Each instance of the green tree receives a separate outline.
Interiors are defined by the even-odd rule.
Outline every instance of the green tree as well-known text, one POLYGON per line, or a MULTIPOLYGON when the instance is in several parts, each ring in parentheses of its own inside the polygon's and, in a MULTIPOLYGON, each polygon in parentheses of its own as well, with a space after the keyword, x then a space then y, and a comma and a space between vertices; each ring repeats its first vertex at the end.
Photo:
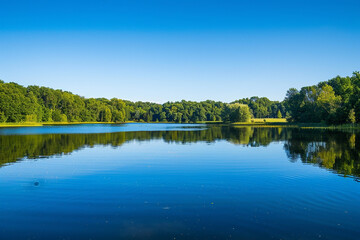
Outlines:
POLYGON ((99 116, 98 121, 103 122, 111 122, 112 114, 110 109, 108 108, 110 107, 105 107, 99 112, 99 116))
POLYGON ((354 124, 356 122, 355 111, 354 109, 351 109, 348 116, 348 119, 351 124, 354 124))
POLYGON ((52 120, 55 122, 61 122, 62 120, 62 115, 60 110, 59 109, 55 109, 52 113, 52 120))
POLYGON ((161 122, 166 121, 166 113, 165 112, 161 112, 160 115, 160 121, 163 121, 161 122))
POLYGON ((4 113, 5 112, 0 112, 0 123, 6 122, 7 118, 4 113))
POLYGON ((317 104, 318 104, 322 113, 321 119, 330 122, 335 121, 333 120, 337 117, 333 115, 335 115, 337 110, 340 106, 341 98, 340 96, 336 96, 335 93, 330 85, 325 84, 321 87, 320 92, 316 100, 317 100, 317 104))
POLYGON ((37 115, 35 114, 28 114, 30 115, 26 115, 25 120, 25 122, 37 122, 37 115))
POLYGON ((232 103, 234 104, 230 104, 226 105, 223 114, 223 119, 228 122, 247 122, 250 120, 251 116, 250 110, 248 106, 244 104, 236 103, 232 103))
POLYGON ((65 114, 61 114, 60 117, 60 122, 68 122, 68 119, 66 115, 65 114))

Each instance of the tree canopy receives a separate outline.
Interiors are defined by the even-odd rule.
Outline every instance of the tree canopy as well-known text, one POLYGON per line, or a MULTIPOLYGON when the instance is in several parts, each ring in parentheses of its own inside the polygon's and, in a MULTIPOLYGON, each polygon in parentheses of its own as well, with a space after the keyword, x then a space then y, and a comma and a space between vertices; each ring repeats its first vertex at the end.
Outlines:
POLYGON ((114 98, 110 99, 102 98, 85 98, 67 91, 57 90, 45 87, 33 86, 24 87, 15 83, 8 83, 0 82, 0 122, 123 122, 127 121, 154 122, 166 122, 189 123, 203 121, 222 121, 223 114, 226 103, 208 100, 199 102, 189 101, 168 102, 161 104, 146 102, 135 102, 114 98))
POLYGON ((109 99, 103 98, 85 98, 67 91, 57 90, 45 87, 33 86, 24 87, 13 82, 7 83, 0 80, 0 122, 123 122, 128 121, 151 122, 165 122, 188 123, 207 121, 241 122, 248 121, 250 117, 259 118, 280 118, 285 117, 291 122, 340 124, 349 123, 355 123, 360 121, 360 73, 355 71, 351 77, 342 77, 338 76, 327 81, 321 82, 316 85, 303 87, 299 90, 292 88, 287 91, 284 101, 272 101, 265 97, 258 97, 244 98, 234 101, 229 104, 224 102, 208 100, 199 102, 185 100, 161 104, 149 102, 133 102, 116 98, 109 99))
POLYGON ((296 89, 292 88, 288 90, 284 102, 286 109, 289 113, 289 120, 293 122, 315 123, 324 122, 334 124, 341 124, 349 122, 349 115, 351 115, 351 122, 358 122, 360 118, 360 72, 354 72, 352 77, 342 77, 338 76, 325 82, 320 82, 319 84, 312 86, 302 87, 300 91, 296 89))

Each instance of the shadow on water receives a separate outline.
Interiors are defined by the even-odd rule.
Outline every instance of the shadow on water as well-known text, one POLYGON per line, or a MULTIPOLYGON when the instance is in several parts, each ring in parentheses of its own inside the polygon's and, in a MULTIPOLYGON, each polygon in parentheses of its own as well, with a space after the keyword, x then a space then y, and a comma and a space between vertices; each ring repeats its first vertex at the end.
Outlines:
POLYGON ((0 135, 0 165, 3 166, 20 160, 25 158, 29 159, 44 158, 58 155, 69 154, 74 151, 84 148, 98 145, 118 147, 129 141, 148 141, 154 139, 159 139, 168 143, 185 144, 189 144, 199 142, 213 143, 217 141, 224 140, 234 144, 252 147, 268 146, 271 142, 280 142, 284 144, 284 149, 290 161, 294 162, 299 160, 306 164, 312 164, 319 167, 328 169, 343 176, 353 177, 358 182, 360 178, 360 152, 356 150, 360 147, 360 137, 358 133, 349 133, 336 130, 316 129, 282 128, 240 127, 218 126, 212 126, 203 130, 186 131, 182 130, 164 131, 147 131, 127 132, 105 133, 81 134, 53 134, 31 135, 0 135))

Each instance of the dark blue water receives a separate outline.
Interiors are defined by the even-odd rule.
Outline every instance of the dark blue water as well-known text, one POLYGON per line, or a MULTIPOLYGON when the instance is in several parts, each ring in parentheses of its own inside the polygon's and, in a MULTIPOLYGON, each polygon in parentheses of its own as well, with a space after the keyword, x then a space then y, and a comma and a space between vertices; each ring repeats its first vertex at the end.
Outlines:
POLYGON ((178 129, 178 125, 133 124, 120 126, 105 125, 97 127, 109 129, 108 133, 99 133, 88 126, 67 126, 26 129, 18 128, 4 131, 6 135, 0 135, 1 156, 0 181, 0 239, 360 239, 360 183, 358 179, 360 171, 359 143, 360 134, 325 130, 310 130, 275 128, 234 128, 214 126, 198 129, 178 129))

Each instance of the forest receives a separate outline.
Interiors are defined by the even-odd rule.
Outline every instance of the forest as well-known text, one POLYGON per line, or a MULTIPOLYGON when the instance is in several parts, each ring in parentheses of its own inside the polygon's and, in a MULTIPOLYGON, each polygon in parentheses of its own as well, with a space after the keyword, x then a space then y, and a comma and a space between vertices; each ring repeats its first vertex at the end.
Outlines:
POLYGON ((45 87, 33 86, 24 87, 13 82, 7 83, 0 81, 0 122, 117 122, 119 123, 128 121, 149 122, 166 122, 189 123, 208 121, 241 122, 245 122, 254 116, 269 117, 282 116, 286 114, 283 104, 264 98, 253 97, 250 99, 244 99, 232 102, 230 104, 208 100, 199 102, 190 101, 168 102, 161 104, 146 102, 135 102, 114 98, 110 99, 102 98, 85 98, 67 91, 57 90, 45 87), (247 104, 250 100, 251 104, 247 104))
POLYGON ((339 124, 360 122, 360 72, 354 72, 352 76, 342 77, 338 76, 327 81, 318 83, 317 85, 302 87, 300 91, 294 88, 288 90, 284 102, 288 115, 289 120, 293 122, 312 123, 318 123, 339 124))
POLYGON ((340 124, 360 122, 360 72, 354 72, 352 76, 342 77, 338 76, 327 81, 321 82, 316 85, 303 87, 299 90, 292 88, 288 90, 283 101, 272 101, 265 97, 255 97, 239 99, 229 103, 209 100, 197 102, 184 100, 175 102, 167 102, 162 104, 147 102, 136 102, 115 98, 110 99, 102 98, 86 98, 67 91, 50 89, 46 87, 32 86, 25 87, 13 82, 7 83, 0 80, 0 122, 92 122, 115 122, 119 123, 128 121, 147 122, 165 122, 190 123, 210 121, 227 122, 246 122, 253 118, 287 118, 288 122, 340 124))

